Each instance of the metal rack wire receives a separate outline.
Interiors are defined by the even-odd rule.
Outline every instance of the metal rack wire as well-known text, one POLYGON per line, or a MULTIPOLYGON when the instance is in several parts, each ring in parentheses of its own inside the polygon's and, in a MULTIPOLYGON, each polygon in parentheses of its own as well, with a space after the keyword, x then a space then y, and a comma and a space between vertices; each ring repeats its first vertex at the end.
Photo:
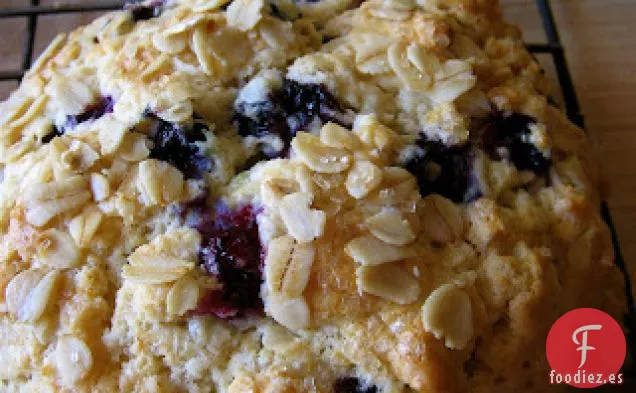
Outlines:
MULTIPOLYGON (((38 17, 42 15, 104 11, 120 9, 124 5, 124 1, 105 1, 86 3, 79 5, 56 5, 48 6, 40 5, 40 0, 30 0, 30 6, 14 8, 0 8, 0 19, 22 17, 27 18, 27 33, 23 45, 21 68, 17 70, 0 70, 0 81, 19 81, 30 66, 33 60, 33 53, 38 17)), ((566 112, 571 121, 581 127, 584 127, 584 119, 581 113, 576 94, 556 25, 549 0, 536 0, 536 4, 540 14, 543 26, 547 39, 547 43, 533 43, 526 45, 533 54, 547 54, 551 55, 555 67, 564 101, 566 112)), ((616 230, 613 224, 608 206, 604 201, 601 207, 601 212, 603 217, 610 229, 615 252, 615 262, 624 274, 626 286, 630 289, 629 275, 621 251, 616 230)), ((629 326, 636 327, 636 314, 634 310, 634 300, 628 288, 628 304, 630 311, 628 318, 629 326)), ((630 341, 632 345, 632 353, 636 355, 636 337, 632 337, 630 341)), ((636 329, 631 329, 633 333, 636 329)))

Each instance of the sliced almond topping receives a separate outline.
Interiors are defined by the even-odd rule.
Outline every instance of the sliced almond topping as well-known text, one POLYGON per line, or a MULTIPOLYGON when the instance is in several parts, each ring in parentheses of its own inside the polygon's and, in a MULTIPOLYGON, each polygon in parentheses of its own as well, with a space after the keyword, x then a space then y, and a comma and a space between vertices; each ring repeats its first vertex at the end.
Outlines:
POLYGON ((134 266, 128 265, 123 267, 122 272, 122 277, 130 282, 138 284, 161 284, 175 281, 190 271, 194 268, 194 263, 192 262, 183 261, 183 267, 163 267, 141 266, 134 266))
POLYGON ((63 336, 58 341, 55 354, 56 360, 55 365, 64 385, 71 386, 75 383, 83 378, 91 369, 93 365, 93 360, 90 348, 79 338, 72 336, 63 336))
POLYGON ((299 158, 312 170, 321 173, 337 173, 345 171, 351 164, 351 157, 347 152, 341 149, 324 145, 319 138, 311 134, 299 132, 292 141, 292 148, 299 158))
POLYGON ((377 156, 380 153, 390 150, 398 138, 395 132, 378 121, 377 117, 374 115, 358 115, 354 122, 353 131, 364 144, 374 149, 373 154, 377 156))
POLYGON ((438 339, 444 339, 446 347, 453 349, 462 349, 466 347, 472 338, 473 334, 472 308, 469 296, 461 289, 452 284, 445 284, 438 288, 429 295, 422 308, 422 315, 424 327, 426 331, 431 333, 438 339))
POLYGON ((328 146, 336 148, 345 149, 352 151, 359 149, 361 145, 360 141, 356 135, 349 130, 337 124, 329 122, 322 127, 320 134, 320 139, 322 143, 328 146))
POLYGON ((282 236, 272 240, 268 246, 267 256, 265 262, 265 280, 269 291, 274 294, 282 294, 288 297, 300 296, 307 285, 314 256, 314 248, 308 243, 297 243, 289 236, 282 236))
POLYGON ((234 0, 227 9, 226 16, 228 25, 235 27, 243 31, 251 30, 262 18, 262 11, 264 4, 264 0, 234 0))
POLYGON ((281 284, 281 292, 285 295, 291 297, 301 295, 308 284, 311 268, 314 258, 314 249, 312 245, 308 243, 297 243, 294 247, 289 263, 281 284))
POLYGON ((187 275, 178 279, 172 286, 167 295, 166 305, 168 314, 173 315, 181 316, 192 309, 196 308, 199 298, 199 287, 197 281, 189 275, 187 275))
POLYGON ((363 198, 380 185, 382 178, 382 171, 374 164, 369 161, 363 160, 356 161, 348 174, 345 185, 346 185, 347 190, 351 196, 357 199, 363 198))
POLYGON ((364 265, 376 265, 401 260, 413 256, 413 253, 407 248, 393 246, 371 235, 365 235, 349 241, 345 247, 346 253, 358 263, 364 265))
POLYGON ((34 321, 40 318, 47 308, 51 301, 52 294, 56 287, 60 273, 57 271, 51 271, 45 275, 29 293, 24 302, 17 312, 18 319, 22 321, 34 321))
POLYGON ((309 242, 322 235, 326 220, 326 215, 322 211, 310 208, 311 200, 311 195, 304 193, 299 192, 285 196, 280 203, 280 214, 283 222, 286 227, 289 234, 299 242, 309 242))
POLYGON ((108 121, 108 123, 102 125, 99 130, 98 137, 100 144, 100 150, 102 155, 108 155, 114 153, 119 148, 123 141, 125 136, 128 132, 129 128, 126 124, 114 119, 108 121))
POLYGON ((126 134, 120 148, 119 155, 123 160, 131 162, 137 162, 145 159, 149 156, 150 150, 150 141, 144 134, 134 132, 126 134))
POLYGON ((261 197, 265 205, 273 207, 277 205, 284 196, 294 193, 300 190, 297 181, 290 179, 276 178, 274 179, 268 179, 262 182, 260 187, 261 197))
POLYGON ((401 42, 391 45, 387 52, 387 57, 391 67, 400 80, 408 90, 419 91, 425 91, 431 86, 432 78, 426 73, 419 70, 411 63, 407 57, 407 50, 405 41, 401 41, 401 42))
POLYGON ((310 322, 310 311, 306 302, 302 297, 288 298, 274 295, 270 295, 267 299, 267 307, 266 311, 272 316, 272 318, 282 325, 292 330, 302 329, 308 327, 310 322))
POLYGON ((131 265, 154 267, 182 267, 189 266, 188 261, 193 261, 197 259, 201 237, 195 229, 187 228, 171 231, 156 237, 152 241, 137 248, 128 258, 131 265))
POLYGON ((442 243, 451 242, 462 236, 463 230, 463 220, 461 211, 453 202, 437 194, 430 194, 424 201, 424 208, 421 215, 423 227, 425 234, 435 241, 442 243))
POLYGON ((17 314, 24 304, 30 293, 37 285, 44 275, 46 273, 42 270, 34 269, 30 269, 21 272, 10 280, 5 290, 5 301, 8 311, 14 314, 17 314))
POLYGON ((417 300, 420 290, 418 281, 404 269, 393 264, 385 264, 377 266, 361 266, 356 269, 356 280, 357 286, 360 291, 372 294, 399 304, 409 304, 417 300))
POLYGON ((99 154, 88 144, 77 140, 73 140, 68 148, 61 156, 61 162, 66 169, 72 172, 84 172, 94 164, 99 158, 99 154))
POLYGON ((184 181, 182 173, 176 168, 167 163, 153 159, 143 160, 139 165, 138 181, 137 186, 143 198, 145 203, 150 205, 157 204, 167 204, 177 199, 183 191, 184 181))
POLYGON ((76 266, 79 259, 80 254, 75 242, 71 236, 65 232, 55 229, 49 229, 41 234, 38 240, 37 252, 38 260, 44 264, 59 269, 68 269, 76 266))
POLYGON ((390 209, 386 209, 367 219, 365 223, 370 232, 376 237, 381 240, 392 245, 403 246, 415 240, 415 235, 411 229, 409 222, 402 215, 399 210, 390 209))
POLYGON ((107 198, 110 194, 110 185, 108 179, 104 175, 97 173, 92 173, 90 177, 90 188, 93 195, 93 199, 98 202, 103 200, 107 198))
POLYGON ((97 209, 88 209, 71 220, 68 225, 71 236, 80 247, 88 247, 103 218, 103 214, 97 209))
POLYGON ((85 202, 91 197, 87 183, 81 176, 74 176, 59 181, 47 183, 39 183, 31 185, 25 188, 24 193, 24 198, 27 206, 26 217, 27 222, 38 227, 44 225, 57 215, 72 209, 78 207, 85 202))
POLYGON ((265 281, 269 291, 272 293, 279 293, 280 291, 281 284, 291 256, 295 242, 291 236, 281 236, 271 240, 267 247, 267 253, 264 265, 265 281))

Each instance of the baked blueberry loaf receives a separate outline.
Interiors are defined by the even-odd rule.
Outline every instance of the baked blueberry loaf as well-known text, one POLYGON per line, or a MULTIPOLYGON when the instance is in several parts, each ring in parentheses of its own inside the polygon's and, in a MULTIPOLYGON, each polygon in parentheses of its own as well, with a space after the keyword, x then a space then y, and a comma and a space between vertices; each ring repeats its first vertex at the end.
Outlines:
POLYGON ((331 0, 298 2, 281 0, 170 0, 138 4, 106 15, 68 35, 58 36, 26 75, 20 87, 0 107, 0 390, 11 392, 184 392, 273 393, 514 392, 547 390, 546 334, 555 319, 576 307, 599 307, 620 320, 625 310, 625 287, 614 261, 608 231, 599 214, 599 173, 583 133, 547 102, 547 85, 540 68, 524 47, 518 31, 503 21, 496 0, 331 0))

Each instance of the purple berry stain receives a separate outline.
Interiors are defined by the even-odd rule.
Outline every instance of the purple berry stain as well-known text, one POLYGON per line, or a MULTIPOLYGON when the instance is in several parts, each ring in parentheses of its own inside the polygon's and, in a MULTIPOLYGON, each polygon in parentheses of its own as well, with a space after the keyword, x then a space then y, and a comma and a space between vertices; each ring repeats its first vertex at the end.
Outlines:
POLYGON ((201 315, 213 314, 222 319, 230 319, 262 314, 263 305, 259 296, 262 279, 262 270, 264 251, 260 241, 256 217, 259 211, 250 205, 231 208, 221 202, 217 203, 213 211, 206 207, 203 200, 186 207, 187 215, 186 221, 201 233, 202 239, 199 260, 207 273, 218 280, 220 287, 209 291, 203 295, 193 313, 201 315))
POLYGON ((333 387, 333 393, 377 393, 378 389, 376 386, 363 384, 358 378, 352 377, 346 377, 338 379, 334 384, 333 387))
POLYGON ((146 115, 151 119, 152 123, 149 135, 152 140, 154 145, 150 152, 150 157, 156 159, 167 162, 179 169, 187 179, 202 179, 206 173, 213 169, 213 162, 198 150, 200 149, 194 143, 207 140, 204 133, 208 128, 196 118, 194 124, 189 130, 183 127, 163 120, 151 114, 146 115))
POLYGON ((286 156, 291 140, 299 130, 304 129, 317 119, 322 123, 334 122, 347 127, 351 127, 351 122, 347 117, 343 107, 324 85, 312 84, 302 84, 292 80, 284 79, 282 89, 270 92, 268 101, 254 103, 239 103, 235 105, 234 119, 239 135, 260 137, 270 135, 277 135, 283 141, 284 147, 281 151, 265 151, 261 152, 265 159, 286 156))

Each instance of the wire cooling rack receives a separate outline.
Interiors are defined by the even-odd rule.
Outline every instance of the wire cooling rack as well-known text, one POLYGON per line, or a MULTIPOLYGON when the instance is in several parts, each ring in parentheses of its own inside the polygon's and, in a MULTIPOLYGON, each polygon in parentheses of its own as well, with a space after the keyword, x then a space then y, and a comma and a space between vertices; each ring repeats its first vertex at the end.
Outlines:
MULTIPOLYGON (((78 4, 40 5, 40 0, 30 0, 30 5, 25 7, 7 8, 0 8, 0 19, 23 17, 27 18, 27 32, 23 45, 21 69, 0 71, 0 81, 19 81, 32 64, 35 35, 39 16, 43 15, 76 13, 115 10, 123 7, 125 1, 103 1, 78 4)), ((526 45, 532 54, 549 54, 552 58, 560 86, 567 115, 572 122, 583 128, 584 124, 584 119, 581 113, 576 94, 556 25, 549 0, 535 0, 547 39, 546 43, 530 43, 526 45)), ((636 333, 636 315, 627 268, 620 247, 617 234, 607 205, 604 201, 600 208, 603 217, 610 229, 615 253, 615 261, 624 276, 627 289, 628 304, 630 312, 628 316, 628 326, 633 327, 631 331, 636 333)), ((636 337, 630 337, 631 352, 636 357, 636 337)))

